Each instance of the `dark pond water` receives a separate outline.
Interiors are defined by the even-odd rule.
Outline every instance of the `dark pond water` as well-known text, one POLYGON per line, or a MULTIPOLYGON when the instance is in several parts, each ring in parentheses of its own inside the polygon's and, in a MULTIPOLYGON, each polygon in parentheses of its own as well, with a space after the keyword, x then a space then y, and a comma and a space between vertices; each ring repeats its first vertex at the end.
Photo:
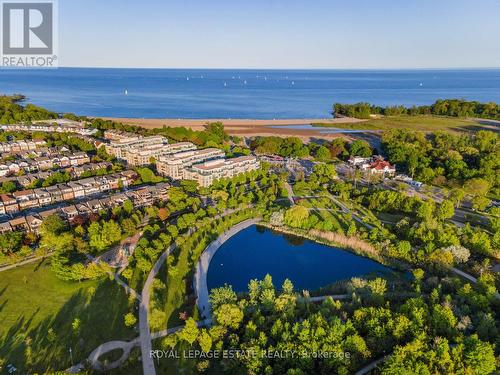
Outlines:
POLYGON ((268 273, 272 276, 275 286, 279 287, 286 278, 290 279, 297 290, 307 289, 314 290, 337 281, 374 272, 389 272, 390 269, 370 259, 358 256, 344 250, 319 244, 293 236, 278 234, 266 228, 251 226, 229 239, 215 254, 210 264, 207 277, 208 286, 209 290, 221 286, 226 283, 232 285, 234 290, 239 292, 247 290, 248 282, 252 279, 261 279, 268 273))

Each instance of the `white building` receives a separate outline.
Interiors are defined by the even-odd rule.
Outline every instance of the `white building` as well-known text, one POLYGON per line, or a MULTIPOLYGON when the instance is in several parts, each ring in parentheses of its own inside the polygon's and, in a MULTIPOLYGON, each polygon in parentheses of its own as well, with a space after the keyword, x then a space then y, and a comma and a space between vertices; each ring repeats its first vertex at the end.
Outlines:
POLYGON ((196 146, 190 142, 179 142, 179 143, 148 146, 144 148, 135 148, 127 151, 126 156, 126 160, 129 165, 134 166, 138 166, 150 164, 153 158, 156 162, 160 157, 180 152, 192 150, 196 150, 196 146))
POLYGON ((186 171, 184 178, 197 181, 200 186, 207 187, 211 185, 215 181, 222 178, 230 178, 242 173, 258 169, 259 167, 259 163, 256 157, 252 156, 243 156, 229 159, 218 159, 194 165, 186 171))
POLYGON ((167 145, 168 141, 165 137, 161 136, 142 137, 140 136, 130 136, 111 141, 110 143, 105 146, 107 153, 116 157, 120 159, 127 160, 127 152, 134 150, 144 150, 144 149, 167 145))
POLYGON ((225 154, 222 150, 215 148, 207 148, 207 149, 187 151, 166 156, 160 157, 156 165, 159 174, 170 177, 174 179, 185 179, 185 171, 194 164, 200 163, 205 161, 224 158, 225 154))

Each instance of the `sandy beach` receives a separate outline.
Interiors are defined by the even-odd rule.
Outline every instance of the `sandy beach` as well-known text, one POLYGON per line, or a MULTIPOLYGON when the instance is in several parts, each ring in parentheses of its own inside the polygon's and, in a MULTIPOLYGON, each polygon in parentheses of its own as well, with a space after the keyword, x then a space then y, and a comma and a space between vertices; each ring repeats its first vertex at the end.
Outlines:
POLYGON ((194 130, 203 130, 205 123, 220 121, 224 124, 226 130, 229 134, 243 137, 260 136, 297 136, 304 140, 309 140, 312 138, 318 138, 331 139, 345 134, 341 133, 335 134, 321 134, 321 128, 315 129, 291 129, 284 126, 289 125, 300 125, 316 123, 326 123, 334 125, 344 123, 362 122, 362 120, 352 118, 322 119, 271 119, 267 120, 247 119, 153 119, 131 118, 103 118, 105 119, 126 124, 139 126, 147 128, 154 128, 166 126, 175 127, 188 127, 194 130), (279 128, 274 128, 278 126, 283 126, 279 128))

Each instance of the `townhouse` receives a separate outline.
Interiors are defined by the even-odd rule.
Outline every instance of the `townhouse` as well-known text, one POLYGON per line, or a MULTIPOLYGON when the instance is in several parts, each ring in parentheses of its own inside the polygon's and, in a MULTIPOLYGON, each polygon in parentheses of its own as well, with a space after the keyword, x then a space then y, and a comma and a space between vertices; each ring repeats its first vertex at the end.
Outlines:
POLYGON ((48 152, 41 155, 38 153, 32 158, 18 158, 14 161, 9 161, 0 163, 0 177, 2 177, 18 173, 22 170, 27 173, 38 171, 46 171, 58 168, 66 168, 72 166, 74 167, 90 163, 90 157, 85 152, 65 153, 61 153, 55 154, 48 152))
POLYGON ((74 121, 66 119, 51 119, 47 120, 34 121, 32 124, 16 124, 0 125, 0 129, 7 131, 16 131, 39 132, 73 133, 88 136, 95 134, 99 130, 91 128, 86 128, 84 123, 74 121))
POLYGON ((17 140, 19 141, 3 142, 0 143, 0 153, 20 153, 20 152, 36 150, 37 148, 46 147, 46 141, 42 140, 17 140))
MULTIPOLYGON (((168 199, 168 190, 171 186, 166 183, 158 183, 160 184, 149 186, 142 186, 128 191, 116 193, 102 198, 94 198, 79 202, 75 204, 69 203, 63 206, 40 211, 36 213, 30 213, 24 216, 19 216, 8 220, 4 218, 0 225, 0 233, 4 233, 17 230, 26 231, 39 232, 44 219, 55 214, 60 216, 71 223, 75 223, 75 221, 78 217, 87 218, 89 215, 121 205, 127 200, 130 200, 136 208, 148 206, 159 200, 163 200, 168 199)), ((0 195, 0 202, 3 203, 2 197, 0 195)), ((0 203, 0 209, 5 206, 0 203)))
POLYGON ((137 174, 133 171, 124 171, 124 172, 101 176, 88 178, 77 181, 72 181, 67 183, 57 184, 51 187, 43 188, 29 189, 15 192, 11 194, 4 194, 0 195, 0 215, 5 214, 10 215, 19 211, 35 208, 70 200, 83 198, 91 196, 111 190, 115 190, 123 187, 127 187, 137 178, 137 174))

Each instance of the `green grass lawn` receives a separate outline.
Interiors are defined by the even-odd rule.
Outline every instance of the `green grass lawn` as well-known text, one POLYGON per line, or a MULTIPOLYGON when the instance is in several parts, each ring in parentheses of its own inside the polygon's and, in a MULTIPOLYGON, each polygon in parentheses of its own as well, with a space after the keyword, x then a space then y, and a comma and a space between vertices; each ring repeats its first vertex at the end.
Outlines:
POLYGON ((114 282, 107 279, 82 282, 67 282, 60 280, 51 272, 49 262, 45 261, 28 265, 0 273, 0 360, 14 364, 18 369, 18 373, 29 373, 62 370, 70 366, 69 348, 72 347, 74 363, 80 362, 96 347, 102 343, 115 339, 131 339, 137 334, 124 326, 123 315, 129 311, 128 300, 124 291, 114 282), (81 322, 78 332, 72 328, 72 323, 77 317, 81 322))
POLYGON ((418 116, 391 116, 372 119, 356 123, 323 123, 313 124, 314 126, 329 127, 358 130, 387 130, 399 128, 428 132, 440 130, 456 132, 484 130, 493 130, 498 129, 498 125, 496 126, 487 123, 488 120, 478 120, 462 118, 440 116, 424 115, 418 116))

